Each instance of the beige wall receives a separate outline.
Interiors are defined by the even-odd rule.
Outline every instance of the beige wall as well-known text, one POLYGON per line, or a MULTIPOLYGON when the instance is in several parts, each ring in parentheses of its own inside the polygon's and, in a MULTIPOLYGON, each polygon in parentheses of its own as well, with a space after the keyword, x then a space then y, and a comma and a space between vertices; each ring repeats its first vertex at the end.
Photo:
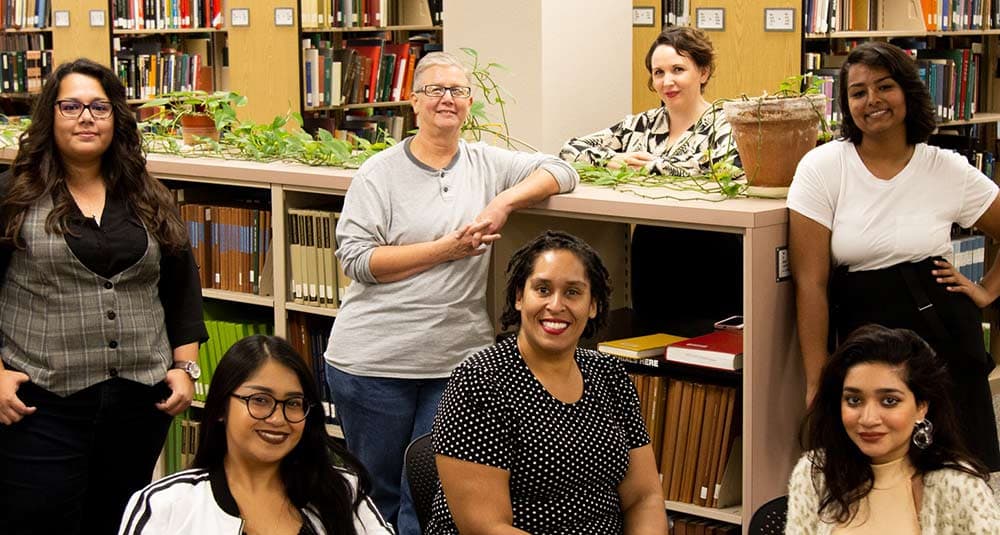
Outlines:
POLYGON ((112 22, 107 12, 109 4, 106 0, 52 0, 52 11, 68 10, 70 14, 70 27, 52 28, 53 48, 53 65, 56 66, 64 62, 84 57, 110 67, 110 26, 112 22), (89 10, 101 10, 105 12, 105 27, 90 27, 89 10))
POLYGON ((460 48, 469 47, 477 50, 481 58, 504 65, 509 70, 496 75, 497 80, 514 96, 507 113, 513 136, 524 140, 544 152, 555 153, 568 138, 598 130, 618 121, 631 110, 631 1, 624 0, 445 0, 444 42, 446 50, 464 58, 460 48))

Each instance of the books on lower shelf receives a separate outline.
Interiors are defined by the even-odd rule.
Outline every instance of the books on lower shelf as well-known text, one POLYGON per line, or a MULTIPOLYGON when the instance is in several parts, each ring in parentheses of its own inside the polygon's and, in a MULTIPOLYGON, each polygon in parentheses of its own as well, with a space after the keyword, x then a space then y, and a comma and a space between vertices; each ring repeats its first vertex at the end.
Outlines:
POLYGON ((297 209, 288 209, 287 239, 289 243, 290 285, 290 294, 296 303, 327 308, 337 308, 350 281, 334 253, 337 247, 335 239, 336 227, 340 214, 332 211, 297 209))
POLYGON ((194 459, 200 439, 200 421, 193 419, 190 409, 174 417, 168 430, 167 438, 164 444, 164 476, 189 468, 194 459))
POLYGON ((327 380, 326 365, 324 355, 334 319, 315 316, 291 311, 288 315, 288 341, 312 368, 315 381, 321 397, 321 404, 328 424, 339 424, 335 408, 332 402, 331 391, 327 380))
POLYGON ((672 535, 735 535, 740 533, 740 526, 732 524, 686 515, 671 513, 671 519, 673 523, 672 535))
POLYGON ((273 326, 269 324, 244 321, 226 321, 206 318, 205 323, 209 336, 209 340, 199 346, 198 363, 202 372, 200 377, 195 382, 194 400, 205 401, 210 383, 219 362, 227 350, 239 340, 248 336, 260 334, 269 335, 273 334, 273 326))
POLYGON ((668 362, 678 362, 712 368, 728 370, 738 370, 743 368, 743 331, 716 330, 711 333, 677 342, 667 347, 665 351, 665 357, 668 362))
POLYGON ((599 343, 598 350, 603 353, 629 359, 643 359, 662 356, 666 347, 678 341, 686 340, 688 338, 662 333, 656 333, 647 335, 615 340, 610 340, 599 343))

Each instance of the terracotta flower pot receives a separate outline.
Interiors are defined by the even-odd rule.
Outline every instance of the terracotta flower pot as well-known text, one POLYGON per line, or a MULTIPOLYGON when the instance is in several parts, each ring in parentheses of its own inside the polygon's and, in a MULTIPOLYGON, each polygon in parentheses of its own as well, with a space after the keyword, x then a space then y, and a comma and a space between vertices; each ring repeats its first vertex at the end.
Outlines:
POLYGON ((750 185, 770 187, 787 187, 791 184, 797 164, 806 153, 816 146, 820 116, 825 110, 825 96, 817 94, 802 97, 765 99, 755 98, 745 101, 724 102, 723 108, 733 133, 742 165, 750 185))
POLYGON ((187 145, 194 145, 199 144, 195 137, 209 138, 215 141, 219 141, 219 133, 216 128, 214 120, 211 116, 194 114, 195 115, 185 115, 180 118, 183 142, 187 145))

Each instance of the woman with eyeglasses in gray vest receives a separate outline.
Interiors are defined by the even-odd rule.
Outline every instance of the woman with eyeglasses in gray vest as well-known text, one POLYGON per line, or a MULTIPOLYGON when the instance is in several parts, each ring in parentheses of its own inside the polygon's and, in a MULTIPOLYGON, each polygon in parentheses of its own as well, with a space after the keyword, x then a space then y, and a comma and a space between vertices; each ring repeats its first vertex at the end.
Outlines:
POLYGON ((199 276, 185 228, 169 191, 148 173, 136 122, 126 103, 125 88, 110 69, 83 58, 60 66, 46 81, 10 172, 0 175, 0 430, 0 516, 5 534, 114 534, 129 495, 148 483, 172 417, 189 407, 199 371, 196 364, 198 344, 208 338, 202 318, 199 276))

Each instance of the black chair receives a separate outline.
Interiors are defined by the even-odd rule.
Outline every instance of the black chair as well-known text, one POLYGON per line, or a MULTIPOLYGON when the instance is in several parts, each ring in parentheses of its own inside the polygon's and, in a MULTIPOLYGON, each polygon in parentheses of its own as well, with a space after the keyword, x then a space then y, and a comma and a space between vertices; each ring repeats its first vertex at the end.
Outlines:
POLYGON ((430 432, 417 438, 409 444, 404 454, 405 471, 418 520, 422 531, 426 531, 426 527, 431 517, 432 502, 438 486, 438 476, 430 432))
POLYGON ((771 500, 756 510, 750 522, 748 529, 748 535, 782 535, 785 533, 788 496, 781 496, 771 500))

